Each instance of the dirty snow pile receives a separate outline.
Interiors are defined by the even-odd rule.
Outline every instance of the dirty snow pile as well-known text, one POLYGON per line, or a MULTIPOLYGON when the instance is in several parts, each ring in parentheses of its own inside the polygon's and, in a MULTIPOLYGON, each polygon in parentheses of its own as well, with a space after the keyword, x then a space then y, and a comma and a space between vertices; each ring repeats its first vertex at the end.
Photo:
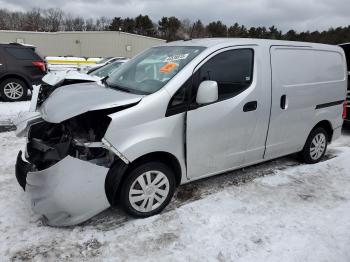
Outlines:
POLYGON ((350 261, 350 147, 350 136, 343 137, 341 141, 331 147, 329 151, 333 157, 316 165, 298 165, 281 169, 276 168, 271 174, 237 186, 233 184, 167 211, 159 215, 145 219, 133 219, 123 214, 117 209, 110 209, 91 221, 79 226, 67 228, 51 228, 44 225, 38 216, 32 213, 26 200, 25 195, 14 178, 14 165, 17 152, 23 145, 24 139, 15 138, 14 133, 0 133, 0 255, 1 259, 47 261, 59 260, 78 261, 240 261, 350 261))
POLYGON ((23 101, 21 102, 0 102, 0 125, 11 125, 13 120, 17 118, 22 113, 28 111, 30 106, 30 102, 28 101, 23 101))

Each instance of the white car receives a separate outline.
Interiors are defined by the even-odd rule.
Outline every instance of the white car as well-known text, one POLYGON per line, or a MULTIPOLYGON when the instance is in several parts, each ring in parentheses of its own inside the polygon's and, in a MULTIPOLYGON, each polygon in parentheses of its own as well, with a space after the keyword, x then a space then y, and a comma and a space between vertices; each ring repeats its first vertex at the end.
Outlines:
POLYGON ((98 63, 87 65, 85 66, 80 68, 81 71, 86 73, 90 71, 92 69, 99 68, 105 65, 111 64, 112 63, 116 61, 126 59, 125 57, 106 57, 108 58, 104 58, 97 62, 98 63))
POLYGON ((43 82, 48 84, 52 86, 60 85, 60 86, 69 84, 85 82, 95 82, 100 83, 100 80, 113 73, 117 70, 120 66, 128 61, 128 59, 121 59, 123 60, 118 60, 112 63, 107 64, 95 70, 90 73, 85 73, 79 72, 75 70, 57 71, 51 72, 44 76, 42 80, 43 82))

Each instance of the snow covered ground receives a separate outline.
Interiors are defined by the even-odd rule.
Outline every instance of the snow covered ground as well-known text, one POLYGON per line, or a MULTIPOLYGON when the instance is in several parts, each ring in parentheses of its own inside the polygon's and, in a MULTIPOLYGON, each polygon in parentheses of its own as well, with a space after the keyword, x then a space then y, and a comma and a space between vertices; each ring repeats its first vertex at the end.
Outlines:
POLYGON ((315 165, 300 164, 294 157, 287 157, 252 167, 182 186, 169 207, 162 214, 146 219, 134 219, 127 216, 117 208, 106 211, 82 225, 68 228, 53 228, 45 226, 37 215, 32 213, 22 190, 17 184, 14 175, 14 167, 17 151, 23 146, 24 140, 16 138, 13 132, 0 133, 0 260, 71 261, 221 261, 350 261, 350 132, 348 131, 343 137, 331 146, 325 161, 315 165))
POLYGON ((30 106, 30 101, 24 101, 20 102, 0 102, 0 125, 8 125, 12 124, 12 121, 19 116, 19 114, 25 111, 28 111, 30 106))

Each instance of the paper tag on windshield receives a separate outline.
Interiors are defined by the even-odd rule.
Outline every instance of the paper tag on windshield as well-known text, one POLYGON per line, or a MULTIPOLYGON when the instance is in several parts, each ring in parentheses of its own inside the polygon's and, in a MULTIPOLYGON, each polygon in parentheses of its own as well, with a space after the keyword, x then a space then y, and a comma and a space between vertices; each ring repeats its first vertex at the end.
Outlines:
POLYGON ((162 73, 169 73, 178 66, 176 65, 178 64, 172 63, 168 63, 166 64, 160 68, 159 72, 162 73))
POLYGON ((176 55, 169 57, 167 57, 164 61, 164 62, 168 62, 180 60, 183 60, 187 58, 189 54, 178 54, 180 55, 176 55))

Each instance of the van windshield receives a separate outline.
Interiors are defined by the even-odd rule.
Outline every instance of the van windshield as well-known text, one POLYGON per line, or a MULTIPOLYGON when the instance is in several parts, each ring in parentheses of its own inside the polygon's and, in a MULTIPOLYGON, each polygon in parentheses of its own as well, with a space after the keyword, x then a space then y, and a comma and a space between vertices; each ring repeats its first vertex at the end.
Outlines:
POLYGON ((151 48, 122 66, 119 70, 111 74, 105 82, 108 86, 128 92, 142 94, 150 94, 159 90, 173 77, 187 64, 206 48, 205 47, 187 46, 163 46, 151 48))

